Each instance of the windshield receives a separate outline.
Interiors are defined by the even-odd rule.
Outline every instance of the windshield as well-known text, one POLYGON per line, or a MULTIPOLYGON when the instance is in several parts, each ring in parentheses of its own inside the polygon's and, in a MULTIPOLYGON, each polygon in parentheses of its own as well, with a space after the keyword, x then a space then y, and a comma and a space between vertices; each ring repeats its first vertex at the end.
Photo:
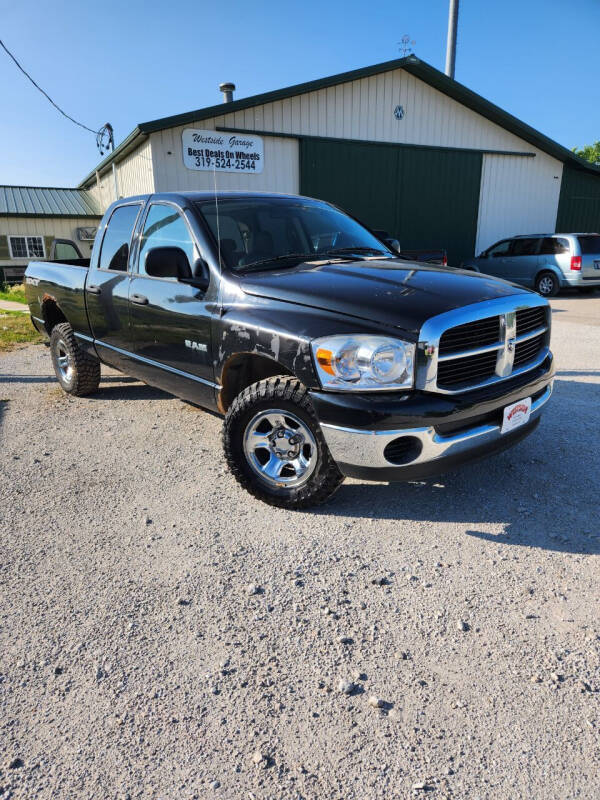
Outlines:
POLYGON ((237 270, 261 266, 267 268, 275 263, 280 266, 283 261, 294 262, 332 256, 345 257, 391 257, 395 256, 382 242, 356 221, 328 204, 301 198, 246 197, 218 199, 218 222, 214 200, 201 202, 196 205, 212 232, 215 240, 219 240, 222 258, 229 268, 237 270))

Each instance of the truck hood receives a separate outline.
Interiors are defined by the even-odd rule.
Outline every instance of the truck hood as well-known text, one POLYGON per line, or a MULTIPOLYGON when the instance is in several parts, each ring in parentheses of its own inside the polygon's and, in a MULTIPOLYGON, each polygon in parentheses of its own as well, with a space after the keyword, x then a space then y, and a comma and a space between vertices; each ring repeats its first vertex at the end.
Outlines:
POLYGON ((427 266, 414 262, 380 260, 333 263, 304 263, 292 268, 240 276, 241 289, 248 294, 336 312, 401 328, 416 333, 427 319, 447 311, 482 301, 527 292, 520 287, 479 273, 427 266))

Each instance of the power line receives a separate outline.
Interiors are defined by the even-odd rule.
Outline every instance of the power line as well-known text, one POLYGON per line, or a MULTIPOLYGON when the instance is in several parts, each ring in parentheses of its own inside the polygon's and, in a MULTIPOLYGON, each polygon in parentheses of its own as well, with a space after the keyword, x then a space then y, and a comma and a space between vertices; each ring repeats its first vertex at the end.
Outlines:
POLYGON ((19 69, 28 79, 48 100, 62 115, 80 127, 98 136, 99 132, 100 131, 94 130, 79 122, 69 115, 55 103, 52 99, 36 82, 23 67, 12 53, 6 46, 0 38, 0 45, 13 61, 19 69))

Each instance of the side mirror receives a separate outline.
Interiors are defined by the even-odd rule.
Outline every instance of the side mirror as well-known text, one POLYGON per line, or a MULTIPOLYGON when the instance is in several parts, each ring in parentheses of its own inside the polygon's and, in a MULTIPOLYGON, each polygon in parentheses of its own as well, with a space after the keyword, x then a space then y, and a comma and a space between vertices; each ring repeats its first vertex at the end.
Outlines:
POLYGON ((384 240, 388 247, 393 250, 399 253, 401 252, 401 248, 400 243, 397 239, 389 237, 390 238, 386 237, 384 240))
POLYGON ((207 262, 202 258, 197 258, 194 263, 192 271, 192 276, 189 280, 190 283, 205 291, 207 290, 210 282, 210 271, 207 262))
POLYGON ((481 259, 486 259, 488 256, 487 252, 484 251, 477 257, 481 259))
POLYGON ((146 253, 144 265, 146 274, 152 277, 184 279, 182 280, 190 279, 192 275, 187 256, 183 249, 176 247, 157 247, 150 250, 146 253))

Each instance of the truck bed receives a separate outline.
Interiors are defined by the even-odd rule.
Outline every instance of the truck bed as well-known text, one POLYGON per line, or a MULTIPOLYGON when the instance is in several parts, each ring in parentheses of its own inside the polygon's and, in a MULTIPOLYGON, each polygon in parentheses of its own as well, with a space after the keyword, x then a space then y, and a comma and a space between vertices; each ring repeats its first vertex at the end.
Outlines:
POLYGON ((41 332, 45 333, 44 322, 45 316, 43 305, 53 303, 60 308, 73 327, 74 331, 89 336, 91 335, 87 317, 85 298, 85 285, 91 259, 72 259, 64 261, 31 261, 27 267, 24 281, 26 297, 34 324, 41 332))

